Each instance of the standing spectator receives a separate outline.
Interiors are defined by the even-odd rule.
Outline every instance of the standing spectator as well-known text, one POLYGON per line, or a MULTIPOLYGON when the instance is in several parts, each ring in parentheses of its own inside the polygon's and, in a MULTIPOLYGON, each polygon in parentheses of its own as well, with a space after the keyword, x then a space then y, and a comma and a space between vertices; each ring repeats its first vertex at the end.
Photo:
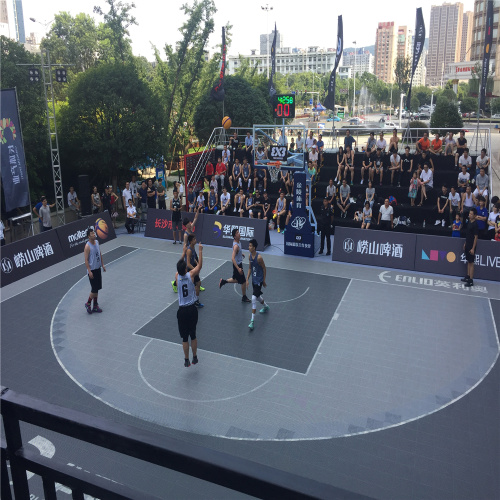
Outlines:
POLYGON ((166 210, 166 194, 165 187, 162 182, 163 181, 159 180, 157 189, 158 203, 158 208, 166 210))
POLYGON ((438 225, 441 224, 443 228, 446 224, 446 219, 449 218, 449 210, 450 212, 449 203, 449 194, 446 185, 443 185, 441 193, 438 195, 436 204, 437 214, 438 219, 436 220, 435 225, 438 225))
POLYGON ((43 224, 40 214, 39 216, 39 211, 43 204, 43 200, 45 199, 45 196, 41 196, 40 201, 32 208, 34 214, 38 217, 39 225, 39 233, 43 232, 43 224))
POLYGON ((101 206, 101 200, 100 196, 98 192, 97 186, 93 186, 92 194, 91 195, 91 199, 92 213, 95 214, 100 212, 101 206))
POLYGON ((373 188, 373 183, 369 180, 368 185, 368 186, 365 191, 365 202, 367 202, 370 204, 370 208, 372 208, 374 203, 375 197, 375 188, 373 188))
POLYGON ((377 148, 376 144, 377 142, 374 136, 374 132, 370 132, 370 136, 369 136, 365 150, 370 155, 374 154, 377 148))
MULTIPOLYGON (((123 204, 127 211, 128 211, 128 207, 129 205, 127 200, 132 199, 134 203, 132 192, 130 188, 130 182, 126 182, 126 186, 125 187, 122 191, 123 204)), ((94 193, 98 192, 97 191, 97 187, 94 187, 94 193)))
POLYGON ((457 167, 457 163, 459 162, 459 159, 464 153, 467 148, 467 141, 465 138, 465 133, 462 129, 457 140, 457 147, 455 157, 455 167, 457 167))
POLYGON ((392 137, 390 138, 389 145, 389 152, 391 153, 398 152, 398 144, 400 139, 399 138, 397 134, 397 130, 398 129, 394 128, 392 137))
POLYGON ((78 217, 80 214, 80 202, 75 191, 73 186, 71 186, 67 195, 68 206, 78 217))
POLYGON ((141 215, 142 213, 145 220, 148 209, 148 194, 147 185, 145 181, 142 181, 141 186, 138 190, 138 195, 140 199, 141 207, 141 215))
POLYGON ((467 185, 466 192, 462 194, 462 205, 461 203, 462 211, 462 216, 464 223, 467 221, 469 214, 470 210, 475 207, 474 199, 471 191, 471 187, 467 185))
POLYGON ((401 166, 403 178, 403 182, 407 182, 409 177, 410 179, 412 175, 413 165, 413 156, 410 152, 409 146, 405 146, 405 151, 401 158, 401 166))
POLYGON ((369 229, 372 219, 372 209, 369 202, 366 202, 363 210, 362 217, 362 222, 361 229, 369 229))
POLYGON ((218 205, 218 196, 216 192, 215 194, 214 186, 210 186, 210 192, 208 198, 208 213, 213 214, 215 214, 218 210, 217 203, 218 205))
POLYGON ((470 174, 468 173, 465 165, 461 166, 461 171, 458 175, 458 190, 461 194, 465 192, 468 185, 469 187, 470 178, 470 174))
POLYGON ((354 171, 354 151, 352 151, 351 147, 347 145, 346 144, 345 159, 344 163, 345 165, 345 177, 347 180, 347 174, 350 173, 350 184, 353 185, 354 171))
POLYGON ((226 166, 227 167, 229 165, 231 156, 230 152, 228 149, 227 145, 224 145, 223 147, 222 156, 221 154, 222 161, 226 166))
POLYGON ((138 186, 135 173, 134 175, 133 173, 130 183, 130 189, 134 205, 135 205, 137 209, 140 205, 140 199, 138 195, 138 186))
MULTIPOLYGON (((112 206, 111 197, 111 190, 109 186, 105 186, 103 194, 102 193, 101 198, 102 206, 104 211, 108 211, 111 216, 111 204, 112 206)), ((144 185, 145 187, 145 182, 144 185)))
POLYGON ((233 165, 232 174, 229 178, 230 188, 231 186, 231 191, 233 191, 241 185, 241 166, 238 159, 236 159, 233 165))
POLYGON ((414 171, 413 174, 412 178, 410 181, 408 196, 410 198, 412 207, 415 206, 415 200, 417 196, 418 190, 419 185, 420 181, 417 176, 417 171, 414 171))
POLYGON ((423 137, 417 141, 416 145, 416 149, 417 153, 420 153, 429 151, 431 145, 429 140, 428 137, 428 133, 424 131, 423 137))
POLYGON ((218 162, 217 163, 215 173, 215 178, 220 184, 221 190, 225 185, 225 179, 227 171, 226 165, 223 161, 222 163, 222 158, 218 158, 218 162))
POLYGON ((433 188, 433 174, 429 167, 429 163, 424 163, 424 169, 421 174, 420 178, 422 182, 421 187, 421 200, 419 206, 422 206, 424 199, 426 200, 428 196, 427 196, 433 188))
POLYGON ((243 160, 242 170, 242 174, 240 179, 239 181, 240 185, 245 191, 249 191, 250 189, 251 184, 252 180, 252 175, 251 177, 252 170, 250 165, 248 162, 246 156, 243 160))
POLYGON ((187 206, 189 212, 193 212, 195 208, 196 202, 196 197, 193 188, 193 186, 189 186, 188 191, 187 200, 188 204, 188 208, 187 206))
POLYGON ((367 171, 369 180, 371 181, 373 180, 372 157, 371 152, 367 149, 366 149, 363 156, 361 171, 361 180, 360 184, 362 185, 364 182, 364 177, 365 171, 367 171))
POLYGON ((245 196, 242 188, 240 188, 238 192, 235 196, 234 199, 234 203, 233 212, 237 212, 241 218, 243 216, 245 209, 245 196))
POLYGON ((182 203, 184 195, 184 188, 183 181, 181 180, 174 182, 174 187, 173 191, 175 192, 177 190, 179 194, 179 198, 181 199, 181 203, 182 203))
POLYGON ((389 203, 389 199, 385 199, 384 205, 380 207, 379 212, 378 220, 378 224, 382 230, 393 229, 393 213, 394 215, 393 207, 389 203))
POLYGON ((476 188, 473 193, 473 197, 477 198, 480 196, 484 197, 487 203, 488 197, 489 176, 485 174, 485 168, 481 166, 479 175, 476 178, 476 188))
POLYGON ((387 143, 384 137, 384 133, 382 132, 380 132, 379 138, 376 143, 376 147, 378 151, 379 149, 381 153, 381 156, 384 156, 386 152, 387 144, 387 143))
POLYGON ((324 165, 323 164, 324 158, 324 142, 322 138, 322 134, 319 134, 317 143, 316 143, 318 151, 320 166, 324 165))
POLYGON ((55 203, 51 205, 48 205, 47 199, 43 197, 42 204, 42 205, 39 210, 39 215, 42 221, 43 229, 43 231, 47 231, 52 229, 51 214, 51 213, 50 209, 54 207, 55 203))
POLYGON ((469 173, 472 166, 472 159, 469 155, 469 150, 466 148, 463 153, 459 158, 459 164, 460 168, 464 165, 469 173))
POLYGON ((460 210, 461 198, 460 194, 456 192, 455 187, 451 186, 450 193, 448 197, 450 204, 449 206, 450 210, 450 225, 452 224, 455 219, 455 215, 458 213, 460 216, 460 210))
POLYGON ((133 204, 132 198, 128 198, 127 210, 127 214, 125 226, 129 234, 133 234, 134 232, 134 227, 137 220, 137 212, 136 208, 133 204))
POLYGON ((296 151, 299 153, 303 153, 304 151, 304 140, 301 135, 301 133, 299 130, 298 133, 296 144, 296 151))
POLYGON ((230 139, 230 148, 232 152, 233 162, 235 161, 236 157, 236 151, 238 150, 239 144, 239 140, 236 130, 233 135, 230 139))
POLYGON ((487 225, 488 228, 487 239, 493 240, 495 236, 495 230, 497 218, 499 217, 500 205, 500 203, 495 203, 497 204, 494 204, 491 211, 488 216, 487 225))
POLYGON ((462 220, 461 222, 460 214, 456 212, 455 217, 455 218, 452 224, 452 237, 460 238, 461 234, 462 220))
POLYGON ((343 173, 345 166, 345 159, 344 148, 340 145, 337 155, 337 167, 338 165, 337 173, 335 178, 335 182, 340 182, 342 181, 343 173))
POLYGON ((329 182, 328 186, 326 188, 326 198, 328 201, 328 205, 332 205, 334 201, 336 193, 336 188, 333 182, 333 179, 330 179, 329 182))
POLYGON ((247 131, 247 134, 245 140, 245 151, 246 157, 249 162, 251 162, 253 153, 254 140, 252 136, 251 137, 251 132, 247 131))
POLYGON ((350 187, 351 186, 347 185, 346 179, 343 179, 342 184, 339 189, 339 196, 337 204, 342 213, 340 217, 346 218, 348 209, 350 205, 350 187))
POLYGON ((448 156, 452 155, 452 157, 455 153, 455 150, 457 145, 455 140, 453 137, 453 132, 450 132, 445 140, 445 147, 444 154, 448 156))
POLYGON ((355 138, 350 135, 350 129, 348 129, 347 128, 346 133, 344 140, 344 149, 346 149, 348 145, 352 151, 353 149, 353 145, 357 144, 355 138))
POLYGON ((398 150, 394 150, 390 158, 390 165, 389 170, 391 173, 391 186, 393 186, 394 180, 394 176, 396 173, 397 186, 400 187, 402 167, 401 166, 401 159, 397 151, 398 150))
POLYGON ((488 214, 488 210, 485 205, 485 200, 483 196, 479 196, 478 201, 479 205, 475 207, 476 211, 476 218, 479 235, 480 239, 487 239, 487 228, 488 214))
POLYGON ((224 186, 222 190, 221 199, 220 197, 221 203, 219 214, 222 215, 226 215, 229 213, 230 209, 230 195, 227 191, 227 188, 224 186))
POLYGON ((170 210, 172 211, 171 220, 172 224, 173 240, 173 244, 176 244, 178 240, 180 245, 182 242, 181 238, 182 232, 182 218, 181 214, 182 202, 177 191, 173 193, 173 197, 170 203, 170 210))
POLYGON ((209 159, 206 164, 205 171, 205 177, 209 179, 211 179, 214 174, 214 167, 212 163, 211 163, 209 159))
POLYGON ((333 212, 327 196, 323 200, 323 204, 321 208, 319 219, 320 225, 320 233, 321 237, 320 242, 320 249, 319 254, 323 254, 324 248, 325 238, 327 245, 327 251, 326 255, 331 255, 331 228, 333 221, 333 212))
POLYGON ((475 219, 477 214, 476 210, 473 206, 469 212, 469 222, 466 227, 466 240, 464 244, 464 251, 467 262, 467 274, 462 280, 465 284, 466 287, 473 287, 473 282, 475 253, 478 237, 478 226, 475 219))
POLYGON ((282 191, 281 190, 279 197, 276 202, 275 211, 275 216, 277 223, 277 232, 279 233, 281 228, 284 228, 284 224, 286 216, 286 200, 282 191))
POLYGON ((156 207, 156 200, 157 192, 153 184, 152 178, 148 180, 147 195, 147 203, 148 209, 155 209, 156 207))
POLYGON ((442 144, 442 140, 440 139, 440 135, 441 134, 437 133, 435 135, 435 139, 432 140, 430 148, 430 153, 436 155, 441 155, 443 151, 442 144))

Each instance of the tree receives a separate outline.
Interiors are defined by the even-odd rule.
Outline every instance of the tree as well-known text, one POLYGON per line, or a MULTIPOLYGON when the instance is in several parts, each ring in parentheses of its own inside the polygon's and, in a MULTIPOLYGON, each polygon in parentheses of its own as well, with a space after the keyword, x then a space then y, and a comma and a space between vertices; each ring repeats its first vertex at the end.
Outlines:
POLYGON ((411 76, 411 61, 409 57, 397 57, 394 67, 394 71, 395 81, 398 87, 402 93, 408 93, 409 84, 411 76))
POLYGON ((145 83, 140 79, 134 64, 103 64, 78 75, 70 87, 68 94, 68 104, 61 109, 60 129, 62 165, 71 167, 68 171, 88 172, 93 183, 100 177, 113 182, 120 173, 125 173, 133 165, 141 164, 158 155, 162 120, 160 103, 145 83))
POLYGON ((492 100, 491 105, 491 113, 494 114, 500 113, 500 98, 496 98, 492 100))
POLYGON ((477 111, 478 105, 477 98, 469 97, 464 97, 461 102, 460 107, 462 113, 470 113, 476 111, 477 111))
POLYGON ((261 92, 250 84, 247 80, 240 76, 228 76, 225 81, 226 97, 224 103, 214 101, 209 98, 209 91, 203 99, 202 99, 195 112, 194 119, 194 124, 197 135, 200 140, 206 143, 215 127, 220 127, 223 114, 223 105, 224 107, 224 114, 231 117, 233 126, 238 127, 246 127, 250 128, 256 123, 267 124, 273 122, 271 110, 271 107, 263 96, 261 92))
POLYGON ((462 117, 459 112, 457 103, 441 96, 437 101, 436 107, 432 114, 430 124, 433 134, 438 133, 442 135, 448 132, 458 133, 461 129, 463 125, 462 117))
POLYGON ((412 94, 411 99, 411 109, 414 110, 418 110, 418 109, 421 105, 420 101, 419 101, 418 97, 412 94))
POLYGON ((430 105, 431 101, 432 92, 431 89, 425 86, 418 86, 413 88, 412 89, 412 95, 417 97, 420 103, 420 105, 430 105))

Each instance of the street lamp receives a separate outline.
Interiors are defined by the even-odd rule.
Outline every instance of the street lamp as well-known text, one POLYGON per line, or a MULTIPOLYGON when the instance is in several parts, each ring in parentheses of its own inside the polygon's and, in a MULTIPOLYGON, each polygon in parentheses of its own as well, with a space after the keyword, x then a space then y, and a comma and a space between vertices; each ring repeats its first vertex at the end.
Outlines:
POLYGON ((354 41, 353 42, 355 48, 354 57, 354 83, 353 102, 353 114, 355 117, 355 113, 356 89, 356 45, 357 43, 358 42, 354 41))
POLYGON ((266 55, 267 73, 267 77, 269 80, 269 38, 268 21, 268 17, 269 11, 273 10, 273 7, 266 3, 266 5, 261 7, 262 10, 266 11, 266 32, 267 50, 266 55))
POLYGON ((403 97, 407 96, 405 95, 407 94, 401 93, 400 100, 399 117, 399 128, 403 127, 402 126, 401 119, 402 121, 402 113, 403 97))

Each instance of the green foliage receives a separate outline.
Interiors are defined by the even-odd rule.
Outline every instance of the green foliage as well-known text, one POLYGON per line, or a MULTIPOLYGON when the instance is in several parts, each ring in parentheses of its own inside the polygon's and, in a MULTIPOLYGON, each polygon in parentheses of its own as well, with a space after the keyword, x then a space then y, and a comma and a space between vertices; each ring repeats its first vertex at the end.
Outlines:
POLYGON ((411 100, 411 110, 418 110, 418 109, 421 105, 421 104, 417 96, 412 93, 411 100))
MULTIPOLYGON (((225 85, 226 97, 224 103, 224 115, 230 116, 234 127, 247 127, 251 128, 255 123, 264 124, 273 123, 271 107, 259 89, 252 86, 247 80, 240 76, 226 76, 225 85)), ((194 126, 198 137, 202 142, 206 143, 215 127, 220 127, 223 116, 223 103, 214 101, 210 99, 209 92, 207 92, 195 111, 194 118, 194 126)))
POLYGON ((452 102, 456 102, 458 98, 454 91, 451 89, 444 89, 444 90, 436 92, 435 97, 436 103, 441 99, 448 100, 446 101, 452 102))
POLYGON ((38 200, 43 193, 51 199, 54 197, 49 145, 47 128, 46 107, 44 101, 42 83, 34 84, 30 83, 28 77, 28 66, 17 66, 17 64, 40 64, 39 56, 26 51, 22 45, 3 36, 0 37, 1 51, 0 56, 2 64, 2 88, 6 89, 16 87, 17 92, 28 175, 32 200, 38 200))
POLYGON ((411 79, 411 61, 409 57, 397 57, 394 67, 394 71, 395 81, 397 85, 401 92, 406 93, 408 92, 410 77, 411 79))
POLYGON ((462 113, 470 113, 476 111, 477 113, 478 103, 477 98, 469 97, 464 97, 461 102, 460 107, 462 113))
POLYGON ((424 133, 429 131, 426 123, 418 120, 410 121, 408 126, 410 130, 406 129, 403 133, 403 141, 410 143, 416 143, 419 139, 423 137, 424 133), (414 130, 418 128, 420 130, 414 130))
MULTIPOLYGON (((440 96, 437 101, 436 107, 432 115, 430 124, 433 134, 438 133, 442 135, 448 132, 458 133, 461 129, 463 125, 462 118, 458 110, 458 106, 455 101, 447 99, 446 96, 440 96)), ((443 93, 450 91, 447 88, 443 93)))
POLYGON ((491 101, 491 113, 494 114, 500 113, 500 98, 496 98, 491 101))
MULTIPOLYGON (((431 89, 425 86, 418 86, 413 88, 412 89, 412 95, 418 98, 420 105, 430 105, 431 103, 431 99, 432 93, 431 89)), ((413 108, 411 109, 417 109, 415 108, 411 107, 413 108)))

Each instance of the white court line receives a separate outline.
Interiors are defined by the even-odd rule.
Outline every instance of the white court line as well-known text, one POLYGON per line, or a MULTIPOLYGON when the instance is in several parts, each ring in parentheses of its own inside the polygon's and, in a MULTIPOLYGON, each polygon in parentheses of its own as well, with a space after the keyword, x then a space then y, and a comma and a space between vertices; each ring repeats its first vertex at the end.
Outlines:
POLYGON ((334 313, 330 321, 328 326, 325 331, 313 357, 309 365, 305 375, 307 376, 311 367, 313 364, 317 356, 322 345, 326 335, 332 324, 339 316, 338 310, 344 299, 350 287, 352 280, 350 280, 334 313))
MULTIPOLYGON (((138 359, 138 370, 141 377, 144 383, 152 390, 159 394, 172 399, 186 402, 203 403, 210 403, 215 402, 226 401, 244 396, 245 396, 258 390, 264 386, 274 378, 278 373, 280 369, 276 369, 275 373, 268 379, 261 384, 246 392, 232 396, 221 398, 202 400, 183 398, 171 395, 163 392, 157 389, 149 383, 143 374, 141 366, 141 362, 143 354, 151 342, 156 339, 151 339, 144 347, 141 352, 138 359)), ((164 341, 176 346, 178 349, 178 344, 168 341, 164 341)), ((210 350, 205 352, 211 352, 210 350)), ((215 353, 216 355, 219 353, 215 353)))
MULTIPOLYGON (((294 298, 281 301, 266 301, 266 303, 271 304, 277 304, 290 302, 301 298, 302 297, 309 291, 310 287, 308 287, 302 294, 297 297, 294 298)), ((236 288, 237 286, 237 284, 235 282, 233 289, 236 294, 240 297, 242 297, 241 293, 240 295, 236 288)))

